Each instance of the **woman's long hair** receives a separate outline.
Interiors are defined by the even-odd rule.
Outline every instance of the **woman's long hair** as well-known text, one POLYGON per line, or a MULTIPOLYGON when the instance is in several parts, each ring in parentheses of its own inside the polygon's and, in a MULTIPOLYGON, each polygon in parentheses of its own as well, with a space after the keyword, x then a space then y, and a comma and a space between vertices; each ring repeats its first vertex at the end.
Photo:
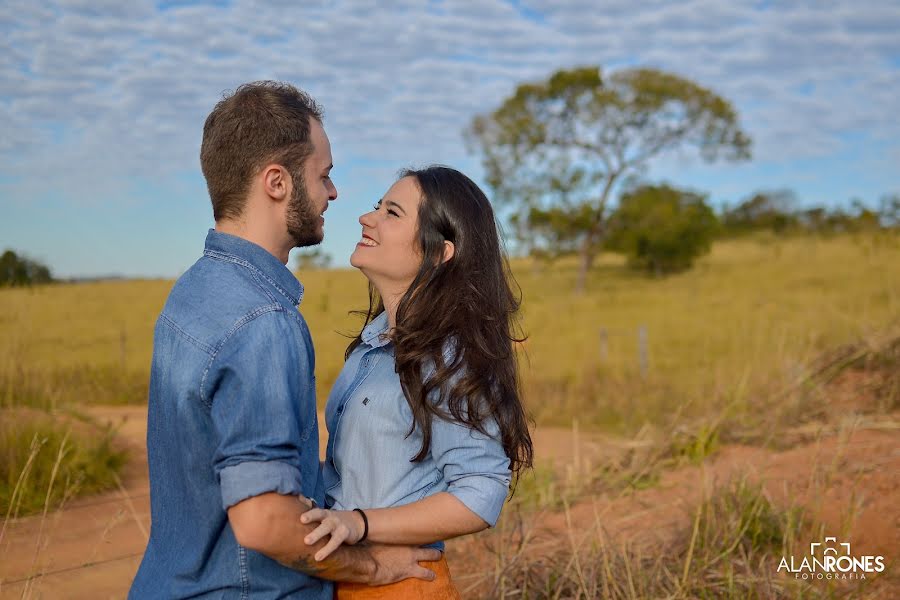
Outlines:
MULTIPOLYGON (((521 398, 514 344, 525 339, 517 335, 520 298, 511 289, 515 282, 500 243, 500 234, 490 203, 481 189, 464 174, 444 166, 402 171, 399 178, 414 177, 422 196, 418 214, 418 240, 423 259, 417 275, 399 303, 391 340, 394 346, 396 369, 414 418, 410 433, 418 426, 424 435, 421 450, 412 460, 417 462, 427 457, 431 441, 431 424, 434 417, 455 421, 487 435, 485 422, 492 418, 499 427, 501 441, 516 480, 523 469, 532 467, 533 447, 521 398), (442 262, 445 240, 454 243, 454 257, 442 262)), ((363 328, 385 309, 372 284, 369 285, 369 306, 363 328)), ((345 360, 362 341, 358 335, 347 348, 345 360)))

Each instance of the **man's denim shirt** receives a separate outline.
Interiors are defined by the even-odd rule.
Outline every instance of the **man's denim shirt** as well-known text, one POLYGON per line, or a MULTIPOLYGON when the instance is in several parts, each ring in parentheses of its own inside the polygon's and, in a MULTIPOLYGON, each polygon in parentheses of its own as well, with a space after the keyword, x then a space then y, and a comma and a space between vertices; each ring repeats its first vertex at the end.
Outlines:
POLYGON ((306 324, 297 309, 304 289, 290 271, 265 249, 240 238, 210 230, 203 257, 177 281, 156 324, 150 382, 147 443, 150 475, 152 527, 149 542, 129 598, 331 599, 332 585, 284 567, 268 557, 238 545, 225 509, 245 499, 269 492, 307 496, 322 504, 324 493, 319 466, 313 344, 306 324))
MULTIPOLYGON (((348 358, 330 394, 326 408, 326 421, 329 433, 327 456, 323 470, 326 487, 326 505, 335 509, 378 508, 404 505, 443 491, 450 493, 491 526, 496 523, 507 495, 510 481, 510 463, 499 438, 499 429, 493 420, 485 424, 486 436, 466 426, 434 417, 430 451, 421 462, 411 462, 421 449, 422 433, 420 427, 408 436, 414 418, 395 370, 394 347, 385 335, 389 326, 386 313, 381 313, 362 332, 361 341, 348 358)), ((443 542, 429 545, 443 550, 443 542)), ((448 358, 452 353, 448 346, 448 358)))

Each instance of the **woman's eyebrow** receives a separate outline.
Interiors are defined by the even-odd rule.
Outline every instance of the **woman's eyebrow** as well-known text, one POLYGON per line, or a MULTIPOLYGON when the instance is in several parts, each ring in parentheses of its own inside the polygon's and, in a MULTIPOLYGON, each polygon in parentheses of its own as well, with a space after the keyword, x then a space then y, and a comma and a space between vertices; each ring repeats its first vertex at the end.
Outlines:
POLYGON ((401 205, 396 202, 392 200, 384 200, 384 202, 386 202, 388 206, 392 206, 397 208, 405 215, 407 214, 405 210, 401 205))

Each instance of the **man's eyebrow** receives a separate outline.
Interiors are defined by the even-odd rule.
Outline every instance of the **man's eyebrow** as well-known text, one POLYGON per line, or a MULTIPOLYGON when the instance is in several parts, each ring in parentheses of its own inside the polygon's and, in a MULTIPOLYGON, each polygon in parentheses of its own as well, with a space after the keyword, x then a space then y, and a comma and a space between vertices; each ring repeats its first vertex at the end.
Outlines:
POLYGON ((392 200, 385 200, 386 203, 390 206, 396 207, 397 208, 405 215, 407 214, 405 210, 401 205, 396 202, 392 200))

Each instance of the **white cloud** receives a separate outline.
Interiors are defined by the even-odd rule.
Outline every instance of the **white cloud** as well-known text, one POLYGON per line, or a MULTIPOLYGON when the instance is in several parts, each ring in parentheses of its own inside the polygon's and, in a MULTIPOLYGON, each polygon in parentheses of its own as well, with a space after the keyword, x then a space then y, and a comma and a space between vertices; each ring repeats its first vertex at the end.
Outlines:
POLYGON ((695 0, 684 2, 522 2, 454 0, 436 3, 393 3, 390 9, 377 2, 327 2, 301 7, 294 3, 260 5, 244 0, 225 6, 203 4, 158 10, 151 2, 67 0, 44 4, 8 0, 0 9, 0 28, 5 38, 0 59, 0 119, 5 133, 0 139, 1 175, 28 178, 49 168, 60 170, 59 187, 76 197, 96 173, 152 177, 197 169, 197 151, 203 119, 223 91, 259 77, 288 79, 311 91, 325 105, 328 128, 339 156, 416 162, 420 155, 464 156, 460 132, 474 114, 492 109, 521 81, 542 78, 557 68, 575 64, 626 65, 650 64, 689 76, 733 99, 756 142, 756 155, 770 160, 837 152, 850 132, 890 139, 900 138, 897 89, 900 82, 900 7, 878 2, 789 3, 761 9, 754 4, 695 0))

